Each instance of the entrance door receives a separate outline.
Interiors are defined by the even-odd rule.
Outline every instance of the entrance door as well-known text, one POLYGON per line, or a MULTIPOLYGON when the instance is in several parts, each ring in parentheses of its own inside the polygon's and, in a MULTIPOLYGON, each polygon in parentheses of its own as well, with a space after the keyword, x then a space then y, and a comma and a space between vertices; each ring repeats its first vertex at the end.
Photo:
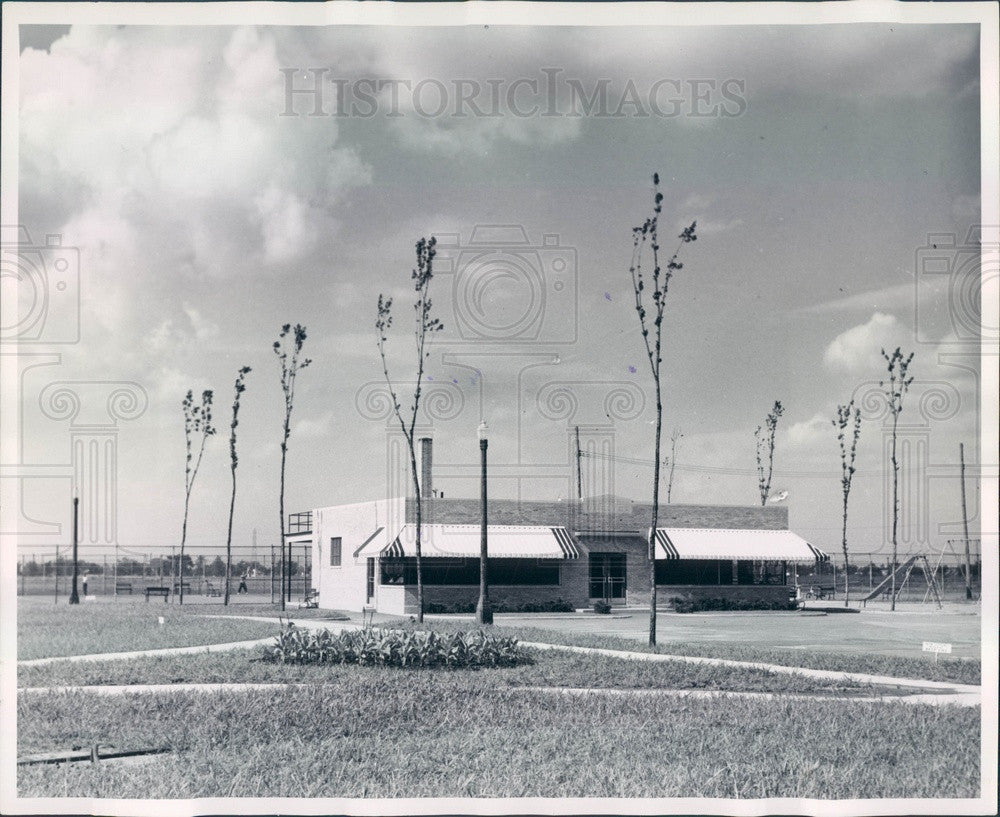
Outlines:
POLYGON ((366 589, 367 595, 367 602, 371 603, 375 595, 375 586, 376 562, 375 558, 368 558, 367 561, 366 589))
POLYGON ((591 552, 589 556, 589 594, 591 599, 614 600, 624 600, 626 596, 626 557, 625 553, 591 552))

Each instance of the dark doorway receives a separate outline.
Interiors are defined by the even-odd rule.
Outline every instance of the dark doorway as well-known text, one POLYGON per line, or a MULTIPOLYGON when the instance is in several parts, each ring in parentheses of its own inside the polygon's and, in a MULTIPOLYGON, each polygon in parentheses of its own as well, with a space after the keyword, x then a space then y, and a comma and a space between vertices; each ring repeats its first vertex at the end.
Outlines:
POLYGON ((625 553, 591 552, 589 556, 589 594, 591 599, 614 600, 624 600, 626 596, 626 557, 625 553))

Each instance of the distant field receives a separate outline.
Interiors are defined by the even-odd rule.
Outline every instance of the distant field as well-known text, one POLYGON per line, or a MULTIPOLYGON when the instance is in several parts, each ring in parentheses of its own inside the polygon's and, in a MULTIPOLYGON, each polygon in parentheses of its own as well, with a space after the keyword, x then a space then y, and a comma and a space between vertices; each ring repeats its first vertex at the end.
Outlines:
MULTIPOLYGON (((660 614, 657 623, 658 640, 664 642, 708 644, 726 642, 751 647, 792 651, 801 650, 920 657, 923 641, 952 642, 955 657, 980 657, 981 623, 977 605, 948 605, 942 612, 932 605, 908 605, 894 614, 883 608, 865 610, 859 613, 811 612, 660 614)), ((645 642, 648 631, 648 612, 636 611, 627 617, 581 616, 548 617, 525 615, 502 615, 495 617, 498 624, 541 627, 554 630, 612 636, 645 642)))
POLYGON ((91 764, 22 767, 18 772, 19 795, 136 798, 240 797, 641 797, 802 798, 973 797, 979 792, 979 709, 825 701, 701 700, 625 696, 580 698, 493 686, 489 676, 473 672, 378 671, 341 674, 338 685, 234 693, 96 696, 79 693, 18 696, 19 752, 93 744, 126 748, 164 746, 171 752, 137 765, 91 764))
POLYGON ((276 626, 272 623, 231 619, 213 619, 198 617, 176 606, 153 602, 133 604, 87 603, 71 606, 65 603, 56 605, 37 599, 23 598, 18 601, 17 631, 18 635, 18 660, 24 660, 36 658, 203 645, 263 638, 275 634, 276 626))

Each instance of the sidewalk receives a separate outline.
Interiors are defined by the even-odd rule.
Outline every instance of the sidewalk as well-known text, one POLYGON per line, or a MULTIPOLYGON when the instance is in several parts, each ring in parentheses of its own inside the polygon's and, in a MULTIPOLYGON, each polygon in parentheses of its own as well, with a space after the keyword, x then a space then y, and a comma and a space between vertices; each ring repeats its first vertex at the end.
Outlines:
MULTIPOLYGON (((816 669, 723 659, 608 649, 521 641, 523 646, 539 650, 553 650, 583 654, 594 654, 628 660, 658 662, 669 661, 760 670, 776 674, 800 675, 825 680, 848 680, 863 684, 925 690, 932 697, 960 697, 968 706, 981 703, 981 687, 955 683, 816 669)), ((19 661, 18 666, 34 666, 62 661, 102 661, 157 656, 207 653, 251 648, 269 643, 274 639, 266 638, 232 643, 128 652, 56 657, 19 661)), ((296 625, 311 629, 326 629, 337 634, 345 629, 357 629, 363 625, 357 623, 302 619, 296 625)), ((210 617, 233 617, 246 620, 275 621, 269 616, 205 616, 210 617)), ((169 688, 176 689, 184 685, 165 685, 169 688)))

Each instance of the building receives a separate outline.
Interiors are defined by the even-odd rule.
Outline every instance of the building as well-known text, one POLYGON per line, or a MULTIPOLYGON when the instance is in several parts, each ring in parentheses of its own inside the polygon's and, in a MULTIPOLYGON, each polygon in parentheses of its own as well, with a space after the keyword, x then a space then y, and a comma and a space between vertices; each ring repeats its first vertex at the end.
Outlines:
MULTIPOLYGON (((501 609, 563 600, 581 609, 603 599, 614 605, 648 605, 650 582, 647 538, 652 506, 609 496, 578 502, 490 500, 488 504, 488 571, 491 603, 501 609)), ((655 579, 664 605, 672 599, 706 597, 783 602, 794 592, 795 565, 828 560, 828 556, 789 530, 787 506, 719 506, 668 504, 660 507, 656 541, 655 579)), ((383 613, 403 615, 416 613, 415 499, 401 498, 314 509, 311 514, 312 573, 321 608, 359 611, 369 605, 383 613)), ((480 500, 435 498, 423 501, 422 552, 425 605, 473 606, 478 598, 481 513, 480 500)), ((428 469, 423 470, 423 493, 432 495, 428 469)))

